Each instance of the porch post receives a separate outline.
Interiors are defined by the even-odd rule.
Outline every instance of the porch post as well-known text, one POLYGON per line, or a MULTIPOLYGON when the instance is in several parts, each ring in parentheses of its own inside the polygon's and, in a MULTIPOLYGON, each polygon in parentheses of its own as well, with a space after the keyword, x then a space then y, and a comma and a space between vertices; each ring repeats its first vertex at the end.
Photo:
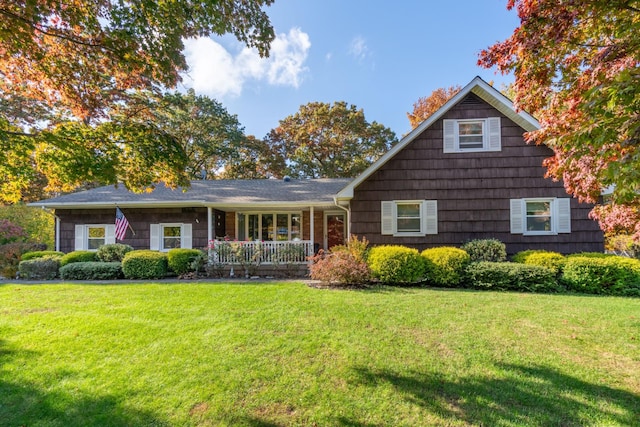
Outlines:
POLYGON ((207 246, 211 240, 213 240, 212 235, 213 237, 212 230, 212 209, 209 205, 207 208, 207 246))
POLYGON ((312 256, 315 252, 315 246, 314 225, 314 207, 310 205, 310 239, 312 246, 312 256))
POLYGON ((57 216, 55 216, 55 251, 60 251, 60 218, 57 216))

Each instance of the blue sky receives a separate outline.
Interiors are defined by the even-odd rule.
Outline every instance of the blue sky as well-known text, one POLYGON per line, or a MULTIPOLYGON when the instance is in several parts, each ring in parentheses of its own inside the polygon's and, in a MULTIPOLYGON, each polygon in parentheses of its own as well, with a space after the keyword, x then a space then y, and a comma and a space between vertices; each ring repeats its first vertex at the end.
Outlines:
POLYGON ((506 0, 412 1, 346 0, 276 0, 274 4, 266 9, 277 35, 270 58, 263 59, 230 36, 185 41, 185 54, 191 71, 184 77, 183 88, 193 87, 197 93, 217 99, 233 114, 237 115, 247 134, 262 138, 284 118, 297 112, 302 104, 315 101, 328 102, 344 101, 363 109, 368 122, 376 121, 392 129, 400 137, 411 129, 406 115, 419 97, 426 96, 439 87, 464 86, 477 75, 499 87, 513 79, 476 66, 478 51, 508 37, 519 23, 516 12, 506 10, 506 0))

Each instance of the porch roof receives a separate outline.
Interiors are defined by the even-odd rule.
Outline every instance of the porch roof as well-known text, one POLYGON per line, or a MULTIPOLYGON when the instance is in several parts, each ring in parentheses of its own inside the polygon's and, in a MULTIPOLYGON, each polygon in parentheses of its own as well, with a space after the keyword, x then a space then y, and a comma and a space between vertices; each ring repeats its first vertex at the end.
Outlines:
POLYGON ((118 206, 127 207, 209 207, 224 208, 297 207, 313 206, 318 207, 334 205, 334 196, 353 180, 349 179, 317 179, 299 180, 259 179, 257 180, 205 180, 191 181, 191 187, 171 189, 161 184, 150 192, 144 193, 134 193, 126 189, 123 185, 115 186, 105 186, 31 203, 31 206, 56 209, 103 208, 118 206))

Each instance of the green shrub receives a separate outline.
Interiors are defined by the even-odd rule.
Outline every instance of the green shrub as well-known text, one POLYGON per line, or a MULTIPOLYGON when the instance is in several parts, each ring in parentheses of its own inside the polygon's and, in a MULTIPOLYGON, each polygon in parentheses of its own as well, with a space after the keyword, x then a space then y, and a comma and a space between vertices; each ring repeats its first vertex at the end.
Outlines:
POLYGON ((20 279, 31 280, 52 280, 57 277, 60 266, 60 257, 44 257, 42 258, 36 258, 31 260, 21 261, 19 264, 20 279))
POLYGON ((176 248, 168 251, 167 256, 168 267, 174 272, 179 275, 184 274, 188 272, 193 271, 192 266, 193 261, 203 252, 197 249, 176 248))
POLYGON ((501 262, 506 260, 506 249, 505 244, 496 239, 479 239, 475 240, 472 240, 462 245, 462 249, 466 251, 470 256, 471 262, 487 261, 490 262, 501 262))
POLYGON ((60 265, 64 266, 71 263, 86 262, 92 262, 96 261, 95 254, 96 256, 96 252, 83 250, 74 251, 66 254, 60 259, 60 265))
POLYGON ((120 262, 124 259, 125 254, 133 250, 134 250, 132 246, 124 244, 118 243, 111 244, 106 244, 99 247, 96 253, 96 260, 104 262, 120 262))
POLYGON ((47 256, 61 257, 64 256, 64 252, 55 251, 51 251, 45 250, 43 251, 33 251, 24 253, 21 258, 23 261, 32 259, 41 258, 47 256))
POLYGON ((590 258, 605 258, 614 257, 617 255, 598 252, 580 252, 582 253, 577 253, 568 255, 567 257, 569 258, 573 257, 590 258))
POLYGON ((61 279, 66 280, 115 280, 123 277, 122 273, 121 262, 82 262, 68 264, 60 268, 59 272, 61 279))
POLYGON ((569 256, 566 261, 563 269, 562 280, 570 290, 586 293, 595 294, 624 295, 640 295, 640 260, 617 256, 596 257, 592 256, 569 256))
POLYGON ((426 262, 416 249, 401 246, 391 245, 384 245, 371 248, 369 253, 367 262, 373 276, 384 283, 392 284, 399 283, 414 283, 420 281, 424 276, 426 262))
POLYGON ((312 262, 310 266, 310 277, 314 280, 318 280, 325 284, 346 285, 360 285, 365 284, 371 280, 371 273, 369 268, 364 260, 360 259, 350 251, 338 249, 338 251, 327 253, 321 250, 317 255, 311 258, 312 262))
POLYGON ((134 250, 126 254, 122 262, 122 268, 125 278, 130 279, 157 279, 166 277, 168 266, 166 254, 160 252, 148 250, 134 250))
POLYGON ((515 262, 530 265, 536 265, 548 268, 557 274, 561 271, 566 259, 565 256, 557 252, 541 250, 526 250, 516 254, 511 258, 515 262))
POLYGON ((554 273, 547 268, 539 266, 505 262, 493 262, 481 261, 483 262, 472 263, 468 265, 465 271, 465 282, 467 286, 478 289, 507 290, 535 292, 555 292, 561 290, 554 273))
POLYGON ((425 278, 430 283, 439 286, 457 286, 461 281, 465 268, 470 261, 470 257, 468 253, 460 248, 450 247, 439 247, 424 250, 420 255, 426 259, 426 267, 425 278))

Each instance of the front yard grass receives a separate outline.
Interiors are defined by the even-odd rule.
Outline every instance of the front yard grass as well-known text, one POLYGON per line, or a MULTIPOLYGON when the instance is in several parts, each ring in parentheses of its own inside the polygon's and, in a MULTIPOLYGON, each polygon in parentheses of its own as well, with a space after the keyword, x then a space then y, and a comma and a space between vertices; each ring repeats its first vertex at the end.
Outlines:
POLYGON ((318 290, 298 283, 240 284, 180 283, 176 284, 86 285, 0 285, 0 424, 4 426, 314 426, 640 426, 640 299, 567 295, 549 295, 407 288, 379 288, 367 290, 318 290))

